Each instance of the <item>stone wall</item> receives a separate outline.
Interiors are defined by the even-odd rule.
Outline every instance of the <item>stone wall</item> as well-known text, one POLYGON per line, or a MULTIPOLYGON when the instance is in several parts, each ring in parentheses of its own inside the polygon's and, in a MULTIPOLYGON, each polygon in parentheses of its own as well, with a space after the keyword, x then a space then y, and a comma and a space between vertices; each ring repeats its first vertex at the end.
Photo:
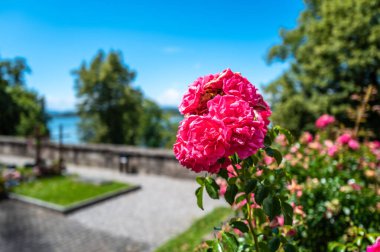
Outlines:
MULTIPOLYGON (((81 165, 91 167, 99 167, 116 170, 120 170, 124 172, 147 173, 185 178, 194 178, 195 174, 179 165, 171 150, 162 149, 144 148, 128 146, 105 144, 90 144, 70 145, 64 144, 62 148, 63 157, 66 163, 81 165)), ((34 140, 22 138, 4 136, 0 136, 0 154, 13 155, 31 157, 35 157, 35 149, 34 140)), ((52 161, 58 160, 59 154, 59 144, 43 140, 42 145, 41 154, 42 158, 52 161)))

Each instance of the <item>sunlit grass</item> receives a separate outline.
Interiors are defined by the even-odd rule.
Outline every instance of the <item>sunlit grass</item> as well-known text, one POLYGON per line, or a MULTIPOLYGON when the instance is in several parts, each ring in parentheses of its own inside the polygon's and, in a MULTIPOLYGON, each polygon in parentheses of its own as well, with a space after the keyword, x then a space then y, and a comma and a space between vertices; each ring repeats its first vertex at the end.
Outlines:
POLYGON ((68 206, 75 203, 108 193, 119 190, 129 188, 130 185, 118 182, 111 182, 97 185, 96 184, 80 181, 73 176, 57 176, 38 179, 32 182, 21 183, 20 185, 13 188, 13 192, 21 195, 56 204, 63 206, 68 206))
POLYGON ((195 221, 189 229, 175 237, 170 240, 158 248, 155 252, 192 252, 203 240, 205 236, 213 231, 214 227, 218 227, 221 223, 225 221, 227 217, 234 212, 229 208, 221 207, 217 208, 202 218, 195 221))

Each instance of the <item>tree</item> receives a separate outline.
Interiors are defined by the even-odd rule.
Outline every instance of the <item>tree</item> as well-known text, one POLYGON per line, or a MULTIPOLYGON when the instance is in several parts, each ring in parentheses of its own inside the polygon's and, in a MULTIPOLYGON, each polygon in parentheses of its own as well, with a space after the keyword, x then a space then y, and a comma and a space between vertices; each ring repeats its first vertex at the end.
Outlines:
POLYGON ((39 126, 40 133, 44 134, 48 134, 47 122, 48 118, 45 109, 45 105, 44 98, 38 95, 38 93, 32 90, 28 90, 25 86, 25 74, 30 73, 30 69, 27 65, 25 60, 21 58, 16 58, 12 60, 0 60, 0 107, 1 111, 0 118, 0 135, 12 135, 29 136, 34 134, 35 128, 39 126))
POLYGON ((353 127, 356 120, 360 120, 365 129, 370 130, 380 136, 378 129, 380 120, 379 102, 380 98, 380 0, 305 0, 306 9, 300 15, 297 28, 290 30, 281 30, 282 43, 271 48, 268 55, 268 62, 281 61, 286 61, 290 62, 290 68, 276 80, 268 85, 265 91, 269 94, 274 112, 272 118, 275 124, 280 124, 296 133, 301 130, 313 130, 313 124, 316 118, 323 113, 329 113, 334 115, 347 126, 353 127), (356 112, 362 104, 367 112, 361 118, 356 112), (366 93, 370 95, 367 103, 363 104, 363 98, 366 93))
POLYGON ((107 56, 100 50, 88 67, 85 62, 75 73, 76 78, 76 89, 79 100, 78 109, 79 115, 82 119, 80 125, 83 140, 90 142, 95 142, 121 144, 129 144, 133 145, 138 143, 140 120, 140 115, 142 112, 142 93, 138 90, 131 87, 130 82, 135 79, 136 73, 128 68, 122 61, 121 53, 111 51, 107 56))

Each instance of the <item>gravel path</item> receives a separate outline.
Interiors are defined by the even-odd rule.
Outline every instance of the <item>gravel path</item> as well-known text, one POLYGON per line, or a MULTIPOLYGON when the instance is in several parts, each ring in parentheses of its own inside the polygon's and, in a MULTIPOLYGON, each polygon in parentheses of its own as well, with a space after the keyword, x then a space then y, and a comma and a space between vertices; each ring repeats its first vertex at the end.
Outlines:
POLYGON ((112 235, 108 233, 87 228, 75 221, 69 220, 62 215, 41 208, 11 200, 4 200, 0 202, 0 251, 3 252, 112 252, 139 252, 148 250, 148 246, 131 240, 131 239, 124 237, 112 235))
MULTIPOLYGON (((76 173, 87 177, 117 180, 142 186, 140 190, 117 197, 73 213, 67 216, 70 221, 74 221, 92 230, 96 230, 107 233, 111 235, 127 237, 135 241, 148 244, 150 251, 172 237, 188 228, 195 219, 202 216, 214 208, 226 204, 221 200, 211 200, 206 195, 204 204, 205 211, 200 210, 196 205, 196 201, 194 193, 197 186, 194 180, 177 179, 163 176, 141 174, 137 175, 127 175, 105 169, 71 165, 69 163, 68 168, 69 173, 76 173)), ((9 162, 18 158, 0 155, 0 162, 9 162)), ((18 159, 22 165, 28 159, 18 159)))

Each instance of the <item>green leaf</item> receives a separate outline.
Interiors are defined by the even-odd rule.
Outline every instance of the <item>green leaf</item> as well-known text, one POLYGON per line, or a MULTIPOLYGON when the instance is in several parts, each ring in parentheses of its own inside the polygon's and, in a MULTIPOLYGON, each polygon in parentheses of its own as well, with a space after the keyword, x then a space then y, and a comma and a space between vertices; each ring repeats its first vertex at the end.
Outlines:
POLYGON ((237 251, 238 246, 238 242, 235 236, 231 233, 227 232, 223 232, 222 235, 222 242, 224 246, 225 244, 224 248, 225 247, 228 249, 225 251, 237 251))
POLYGON ((268 147, 266 148, 265 149, 266 153, 271 157, 274 157, 278 165, 280 165, 282 161, 282 156, 281 152, 276 149, 275 149, 268 147))
POLYGON ((201 186, 205 185, 204 184, 205 178, 203 177, 196 177, 196 182, 201 186))
POLYGON ((275 219, 273 218, 281 214, 281 207, 279 199, 276 197, 272 197, 270 194, 263 202, 263 209, 265 213, 269 218, 271 220, 275 219))
POLYGON ((213 240, 212 247, 212 251, 215 252, 223 252, 223 249, 221 245, 218 240, 213 240))
POLYGON ((289 243, 285 245, 284 248, 284 252, 296 252, 298 251, 296 247, 293 245, 289 243))
POLYGON ((260 224, 261 224, 265 223, 267 219, 266 220, 266 216, 264 212, 261 208, 254 208, 253 211, 254 211, 254 215, 257 219, 259 223, 260 224))
POLYGON ((209 196, 213 199, 219 199, 219 186, 215 181, 214 179, 210 177, 206 177, 205 182, 205 184, 206 190, 209 196))
POLYGON ((203 207, 203 190, 204 186, 199 187, 197 190, 196 188, 195 194, 197 198, 197 203, 198 207, 202 209, 203 210, 204 210, 203 207))
POLYGON ((272 145, 272 141, 271 137, 267 134, 264 139, 264 145, 269 147, 270 146, 272 145))
POLYGON ((280 243, 280 239, 278 237, 274 237, 269 241, 268 245, 271 252, 273 252, 277 251, 278 247, 279 249, 280 243))
POLYGON ((282 134, 285 135, 286 138, 289 144, 289 145, 293 143, 294 141, 293 135, 292 135, 290 131, 286 129, 279 126, 276 126, 273 128, 282 134))
POLYGON ((259 245, 260 251, 261 252, 269 252, 270 251, 268 245, 264 242, 259 242, 258 247, 259 245))
POLYGON ((232 164, 235 165, 240 163, 241 161, 237 153, 234 153, 231 157, 232 164))
POLYGON ((256 155, 252 155, 250 158, 252 159, 254 165, 258 165, 257 164, 259 160, 259 159, 256 155))
POLYGON ((357 237, 354 241, 354 242, 357 246, 361 247, 363 239, 363 237, 357 237))
POLYGON ((269 189, 265 186, 260 184, 257 188, 255 195, 255 200, 257 204, 262 205, 264 199, 268 196, 269 192, 269 189))
POLYGON ((236 185, 234 184, 230 185, 227 188, 224 196, 227 202, 231 205, 234 203, 235 197, 238 191, 238 189, 236 185))
POLYGON ((289 204, 285 202, 281 202, 282 209, 282 213, 284 217, 284 224, 287 225, 292 225, 293 223, 293 207, 289 204))
POLYGON ((220 169, 218 175, 219 176, 225 179, 226 180, 228 180, 228 173, 227 169, 220 169))
POLYGON ((230 223, 231 227, 235 228, 239 230, 244 233, 247 233, 249 230, 248 225, 241 221, 234 221, 230 223))
POLYGON ((255 179, 250 179, 245 185, 244 190, 246 194, 248 194, 252 192, 253 192, 257 185, 257 180, 255 179))

